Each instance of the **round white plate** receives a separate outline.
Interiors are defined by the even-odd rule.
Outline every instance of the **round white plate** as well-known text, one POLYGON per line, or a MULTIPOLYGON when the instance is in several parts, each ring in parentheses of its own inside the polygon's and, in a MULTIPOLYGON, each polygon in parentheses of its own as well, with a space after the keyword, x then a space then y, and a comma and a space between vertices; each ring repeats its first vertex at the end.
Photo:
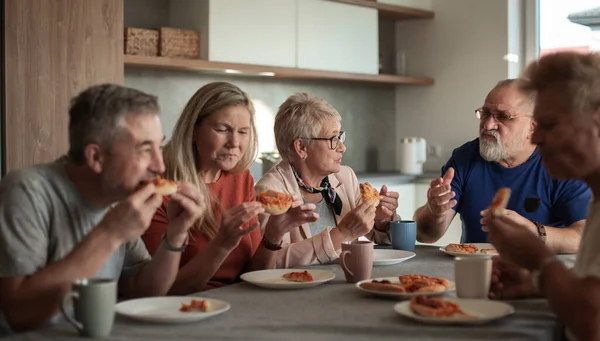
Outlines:
POLYGON ((334 279, 337 276, 332 272, 322 270, 302 269, 274 269, 270 270, 264 270, 245 273, 240 276, 242 280, 260 287, 272 289, 298 289, 314 287, 334 279), (294 282, 282 278, 283 274, 291 272, 302 272, 307 270, 313 277, 313 282, 294 282))
POLYGON ((478 250, 477 252, 472 254, 455 252, 446 251, 444 246, 439 248, 440 250, 448 255, 457 257, 492 257, 498 254, 484 254, 480 253, 480 250, 485 249, 495 249, 495 248, 492 244, 488 243, 464 243, 467 244, 471 244, 477 246, 478 250))
POLYGON ((375 249, 373 255, 373 266, 385 266, 390 265, 397 264, 412 258, 415 257, 416 254, 413 252, 401 250, 376 249, 375 249))
POLYGON ((405 317, 421 322, 432 324, 482 324, 505 317, 514 313, 514 308, 510 305, 506 303, 497 301, 476 299, 469 299, 449 298, 446 300, 459 304, 464 312, 474 316, 470 317, 442 318, 443 317, 426 317, 416 314, 410 307, 410 301, 406 301, 398 303, 394 306, 394 310, 399 314, 405 317))
POLYGON ((383 297, 390 297, 402 299, 409 299, 415 296, 421 295, 428 296, 439 296, 456 290, 455 283, 452 281, 448 280, 448 287, 446 291, 438 292, 421 292, 409 293, 389 292, 381 291, 366 289, 360 286, 361 283, 370 282, 373 280, 387 280, 393 283, 400 283, 399 277, 382 277, 380 278, 372 278, 357 282, 355 285, 356 288, 361 291, 383 297))
POLYGON ((210 298, 187 296, 168 296, 166 297, 153 297, 129 300, 118 303, 115 307, 115 312, 119 314, 139 321, 159 323, 183 323, 199 321, 225 312, 229 310, 231 305, 227 302, 210 298), (189 304, 192 299, 199 300, 206 300, 209 302, 210 310, 206 312, 180 312, 181 303, 189 304))

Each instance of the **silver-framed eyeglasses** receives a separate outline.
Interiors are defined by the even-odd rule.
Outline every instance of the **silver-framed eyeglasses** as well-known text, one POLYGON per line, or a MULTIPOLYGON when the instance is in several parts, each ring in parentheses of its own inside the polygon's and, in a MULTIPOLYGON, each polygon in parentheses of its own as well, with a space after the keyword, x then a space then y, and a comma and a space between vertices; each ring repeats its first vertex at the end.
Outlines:
POLYGON ((490 112, 488 109, 482 107, 475 110, 476 117, 481 121, 487 121, 490 117, 494 117, 495 120, 500 123, 505 124, 517 118, 522 117, 532 117, 532 115, 518 114, 511 114, 504 111, 499 111, 495 113, 490 112))
POLYGON ((318 138, 320 137, 314 138, 302 138, 304 139, 311 140, 315 140, 330 141, 330 147, 333 151, 337 148, 340 141, 344 144, 346 136, 346 131, 340 131, 340 133, 336 136, 335 136, 328 138, 318 138))

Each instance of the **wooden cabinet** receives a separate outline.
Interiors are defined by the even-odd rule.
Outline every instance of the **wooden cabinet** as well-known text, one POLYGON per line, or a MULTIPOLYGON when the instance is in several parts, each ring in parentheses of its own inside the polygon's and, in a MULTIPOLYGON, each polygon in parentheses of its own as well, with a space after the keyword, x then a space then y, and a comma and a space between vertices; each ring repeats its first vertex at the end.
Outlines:
POLYGON ((298 14, 297 68, 373 74, 378 74, 379 66, 378 14, 376 9, 320 0, 303 0, 298 2, 298 14))
POLYGON ((91 85, 107 82, 123 83, 123 0, 95 0, 91 1, 71 0, 4 0, 4 85, 5 96, 3 104, 4 124, 1 129, 4 136, 3 151, 4 159, 3 172, 38 163, 51 161, 68 151, 68 110, 71 97, 91 85))
POLYGON ((201 36, 200 42, 201 58, 210 61, 286 67, 296 67, 296 0, 170 0, 170 25, 174 27, 189 28, 200 32, 201 36))

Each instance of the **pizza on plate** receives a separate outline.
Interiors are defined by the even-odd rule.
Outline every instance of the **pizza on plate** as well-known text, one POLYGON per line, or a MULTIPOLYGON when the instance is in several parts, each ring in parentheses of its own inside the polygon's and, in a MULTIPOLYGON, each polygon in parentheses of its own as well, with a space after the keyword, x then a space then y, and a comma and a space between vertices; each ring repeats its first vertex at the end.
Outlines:
POLYGON ((373 201, 375 206, 379 205, 380 199, 379 192, 371 185, 367 182, 359 184, 362 200, 365 201, 371 200, 373 201))
POLYGON ((503 215, 509 200, 511 193, 510 188, 503 187, 499 189, 496 193, 489 208, 492 214, 497 217, 503 215))
POLYGON ((292 195, 279 192, 272 190, 268 190, 268 191, 260 193, 258 197, 258 200, 262 205, 265 210, 265 212, 271 215, 280 215, 286 213, 291 206, 293 202, 293 197, 292 195))
POLYGON ((155 193, 164 196, 175 194, 177 191, 177 183, 163 178, 159 174, 153 179, 147 180, 142 182, 142 186, 143 185, 150 183, 154 184, 155 188, 155 193))
POLYGON ((181 303, 180 311, 183 312, 206 312, 210 309, 210 305, 208 301, 204 300, 198 300, 192 299, 190 303, 189 304, 181 303))
POLYGON ((448 282, 445 278, 435 277, 431 277, 423 275, 413 274, 408 275, 403 275, 398 277, 400 283, 393 283, 388 280, 373 280, 369 282, 365 282, 360 284, 362 288, 370 290, 389 292, 407 293, 426 292, 442 292, 447 290, 448 286, 448 282))
POLYGON ((302 271, 304 272, 291 272, 283 274, 282 277, 283 278, 289 281, 298 282, 312 282, 313 278, 311 274, 307 271, 302 271))
POLYGON ((446 251, 450 252, 468 254, 473 254, 477 252, 479 250, 477 246, 472 244, 460 244, 450 243, 452 244, 448 244, 445 248, 446 251))
POLYGON ((469 317, 471 316, 462 311, 461 307, 457 304, 440 298, 431 297, 427 297, 423 295, 419 295, 412 298, 410 302, 410 307, 412 311, 419 315, 427 317, 447 318, 460 317, 469 317))

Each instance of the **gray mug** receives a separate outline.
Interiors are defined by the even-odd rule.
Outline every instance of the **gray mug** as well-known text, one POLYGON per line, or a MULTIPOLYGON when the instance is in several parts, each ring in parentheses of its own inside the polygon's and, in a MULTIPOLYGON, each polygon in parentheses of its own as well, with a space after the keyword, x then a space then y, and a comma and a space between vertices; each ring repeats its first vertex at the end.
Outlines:
POLYGON ((79 331, 80 335, 94 338, 107 337, 111 334, 114 321, 115 310, 115 306, 117 299, 117 288, 115 280, 111 279, 84 279, 75 281, 72 285, 72 290, 63 297, 60 308, 64 317, 79 331), (67 307, 70 299, 73 299, 74 317, 68 312, 67 307))
POLYGON ((416 240, 416 222, 407 220, 396 220, 389 223, 388 233, 390 237, 392 246, 393 249, 409 251, 414 252, 416 240))

